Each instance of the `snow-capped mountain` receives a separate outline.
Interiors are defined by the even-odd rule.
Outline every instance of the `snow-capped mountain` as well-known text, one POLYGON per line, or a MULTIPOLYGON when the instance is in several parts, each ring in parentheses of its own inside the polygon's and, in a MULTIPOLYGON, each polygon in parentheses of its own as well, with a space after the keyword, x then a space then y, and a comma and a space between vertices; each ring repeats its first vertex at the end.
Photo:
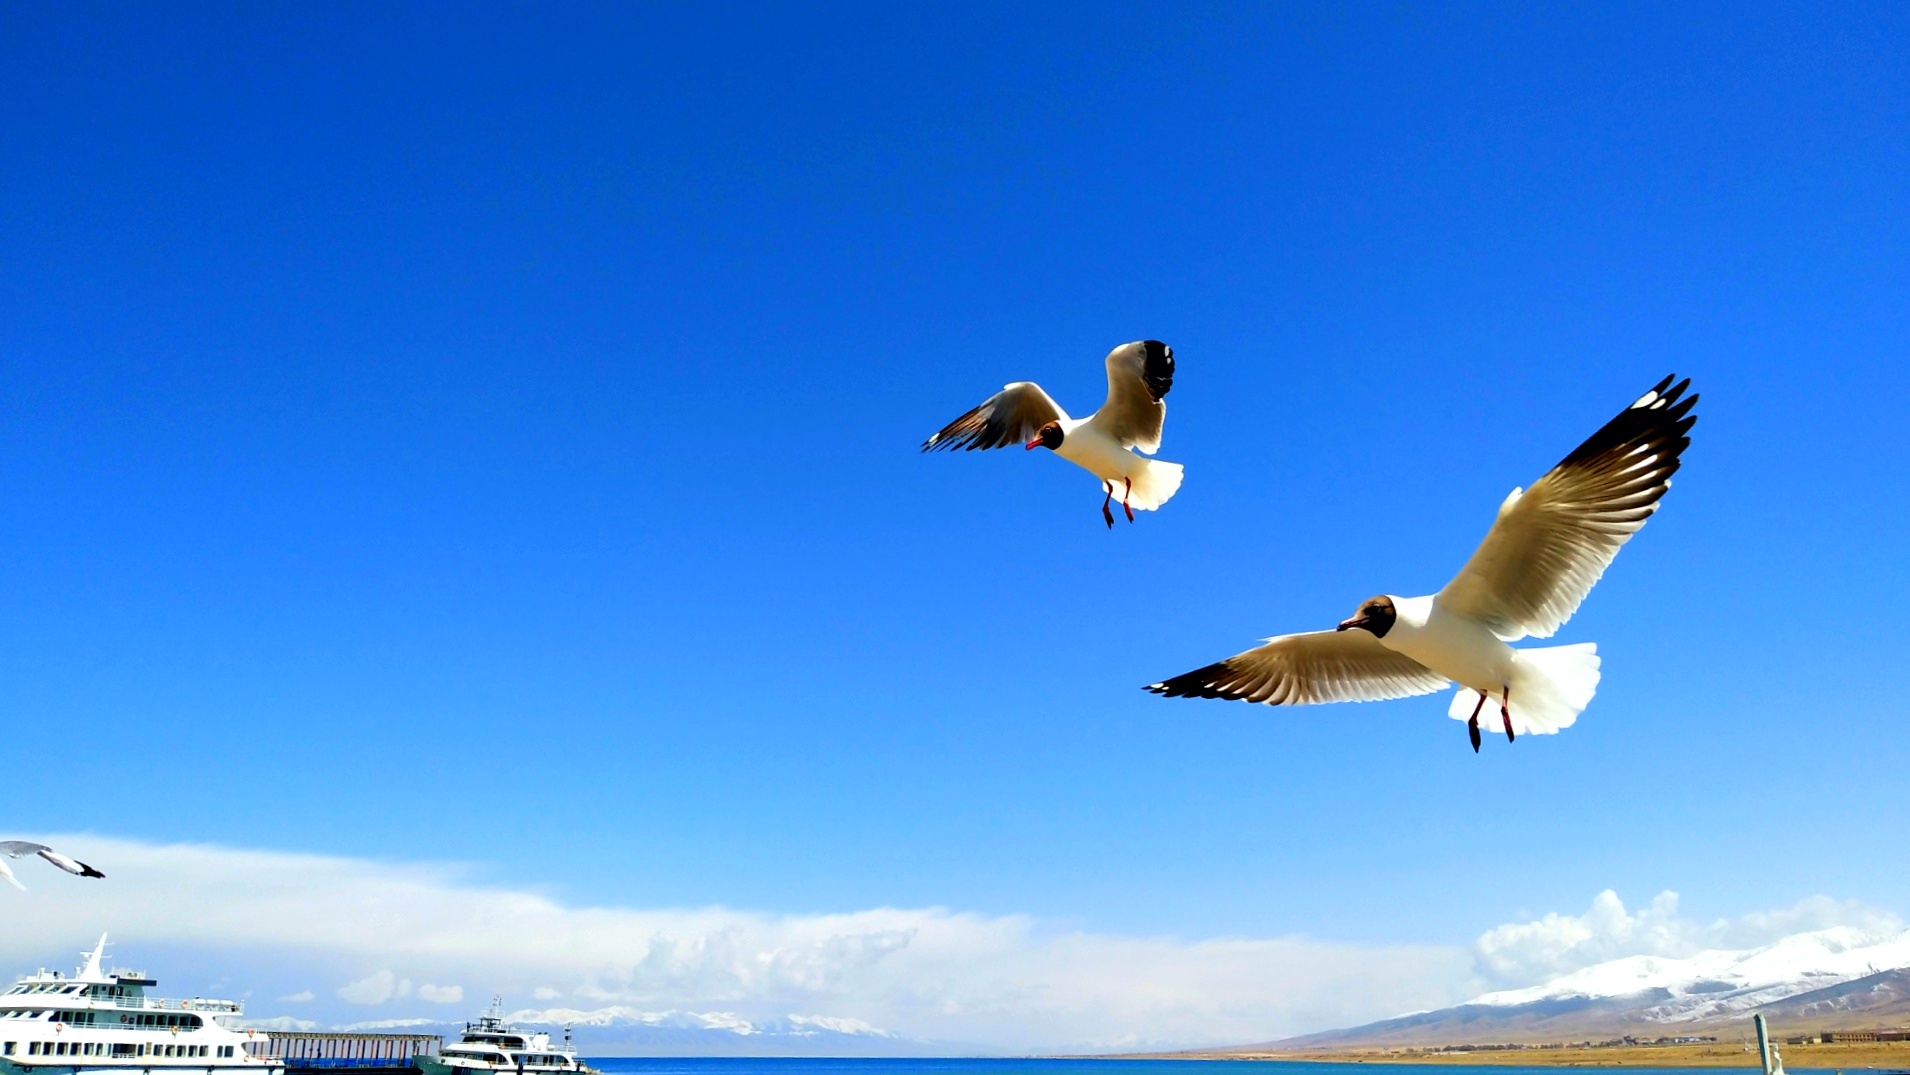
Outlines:
POLYGON ((1532 988, 1486 993, 1468 1004, 1512 1008, 1550 1000, 1651 997, 1642 1014, 1651 1021, 1676 1022, 1744 1012, 1770 1002, 1883 971, 1910 966, 1910 931, 1883 938, 1845 926, 1790 936, 1766 947, 1740 951, 1712 950, 1681 959, 1647 956, 1628 957, 1592 966, 1532 988))
POLYGON ((1559 1041, 1626 1034, 1657 1037, 1740 1029, 1753 1012, 1763 1012, 1782 1031, 1886 1025, 1910 1018, 1910 931, 1880 935, 1845 926, 1794 935, 1758 949, 1705 951, 1683 958, 1632 956, 1590 966, 1530 988, 1489 992, 1456 1007, 1407 1015, 1354 1028, 1324 1032, 1250 1048, 1280 1050, 1397 1045, 1559 1041))

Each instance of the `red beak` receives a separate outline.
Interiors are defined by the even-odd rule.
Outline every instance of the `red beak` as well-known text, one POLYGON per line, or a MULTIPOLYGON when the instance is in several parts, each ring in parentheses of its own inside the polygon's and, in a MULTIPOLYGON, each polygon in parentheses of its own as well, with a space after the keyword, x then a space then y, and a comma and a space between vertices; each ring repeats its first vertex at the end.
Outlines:
POLYGON ((1042 437, 1038 435, 1024 445, 1025 450, 1031 450, 1042 445, 1042 437))

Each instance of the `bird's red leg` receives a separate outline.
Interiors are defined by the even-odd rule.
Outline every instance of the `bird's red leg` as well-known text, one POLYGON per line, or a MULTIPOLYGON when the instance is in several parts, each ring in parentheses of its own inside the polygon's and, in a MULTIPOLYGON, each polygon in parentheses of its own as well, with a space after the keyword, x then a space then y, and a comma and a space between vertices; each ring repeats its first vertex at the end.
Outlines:
POLYGON ((1125 485, 1123 501, 1123 505, 1127 520, 1131 523, 1135 521, 1135 517, 1132 509, 1128 503, 1128 499, 1131 493, 1132 482, 1131 477, 1125 479, 1125 485))
POLYGON ((1510 690, 1509 684, 1504 687, 1502 697, 1501 710, 1505 733, 1509 743, 1515 740, 1515 733, 1509 711, 1509 694, 1510 690))
POLYGON ((1478 721, 1479 714, 1487 698, 1486 692, 1480 692, 1478 702, 1468 722, 1468 730, 1470 742, 1476 754, 1480 751, 1481 744, 1481 736, 1478 721))
POLYGON ((1104 490, 1106 494, 1102 508, 1104 520, 1108 528, 1112 528, 1114 524, 1113 516, 1110 507, 1112 492, 1112 483, 1104 480, 1104 490))

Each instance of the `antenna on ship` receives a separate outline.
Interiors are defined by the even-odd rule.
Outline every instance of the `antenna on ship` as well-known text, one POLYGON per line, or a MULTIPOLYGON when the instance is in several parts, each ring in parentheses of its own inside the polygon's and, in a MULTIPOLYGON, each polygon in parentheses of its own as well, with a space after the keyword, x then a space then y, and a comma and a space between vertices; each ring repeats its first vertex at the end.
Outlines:
POLYGON ((107 934, 103 932, 97 944, 90 952, 82 952, 85 962, 75 977, 84 980, 96 980, 102 978, 101 963, 107 941, 107 934))

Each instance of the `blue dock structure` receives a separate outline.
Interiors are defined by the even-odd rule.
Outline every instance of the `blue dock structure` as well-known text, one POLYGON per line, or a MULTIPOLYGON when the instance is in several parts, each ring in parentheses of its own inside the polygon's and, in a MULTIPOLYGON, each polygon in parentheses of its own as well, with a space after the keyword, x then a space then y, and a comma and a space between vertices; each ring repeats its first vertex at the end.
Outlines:
POLYGON ((353 1075, 415 1075, 417 1057, 437 1055, 443 1040, 437 1035, 324 1032, 275 1032, 261 1032, 245 1047, 250 1055, 283 1061, 288 1075, 300 1072, 349 1072, 353 1075))

